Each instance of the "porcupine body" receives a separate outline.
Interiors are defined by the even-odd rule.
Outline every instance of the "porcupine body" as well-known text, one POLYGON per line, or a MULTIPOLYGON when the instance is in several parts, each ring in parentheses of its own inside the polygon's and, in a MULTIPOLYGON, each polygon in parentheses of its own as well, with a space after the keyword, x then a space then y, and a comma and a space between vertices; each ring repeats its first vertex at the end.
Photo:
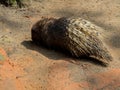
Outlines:
POLYGON ((33 26, 31 32, 32 30, 32 40, 35 42, 41 43, 49 47, 57 47, 63 49, 64 49, 70 52, 72 56, 79 57, 83 56, 87 57, 91 57, 97 60, 98 60, 106 65, 108 65, 108 64, 110 60, 111 62, 112 58, 106 47, 103 44, 99 37, 101 37, 102 36, 98 33, 102 32, 99 30, 100 28, 88 21, 80 18, 67 18, 63 17, 61 18, 43 18, 39 21, 33 26))

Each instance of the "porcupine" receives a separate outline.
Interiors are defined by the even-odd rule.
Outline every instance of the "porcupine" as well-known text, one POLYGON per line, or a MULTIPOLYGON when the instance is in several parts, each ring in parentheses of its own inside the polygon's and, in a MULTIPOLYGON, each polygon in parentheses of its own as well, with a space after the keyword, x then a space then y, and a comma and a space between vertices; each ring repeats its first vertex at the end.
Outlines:
POLYGON ((102 37, 100 33, 101 33, 100 28, 92 23, 84 19, 80 18, 70 18, 63 17, 59 18, 43 18, 35 24, 33 26, 31 31, 32 35, 32 39, 34 42, 41 43, 49 47, 57 47, 61 49, 66 50, 71 53, 71 55, 78 58, 83 56, 88 57, 94 58, 94 59, 99 61, 106 65, 107 65, 110 63, 108 62, 112 60, 112 57, 105 46, 100 38, 101 37, 102 37))

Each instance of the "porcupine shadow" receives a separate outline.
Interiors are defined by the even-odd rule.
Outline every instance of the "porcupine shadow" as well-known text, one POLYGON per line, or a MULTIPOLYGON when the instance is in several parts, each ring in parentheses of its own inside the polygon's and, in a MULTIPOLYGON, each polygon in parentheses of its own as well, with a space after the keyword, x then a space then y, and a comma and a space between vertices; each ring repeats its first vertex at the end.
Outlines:
POLYGON ((99 61, 93 58, 89 57, 85 57, 83 56, 78 58, 76 57, 71 56, 71 54, 64 49, 65 50, 56 47, 52 48, 49 48, 40 43, 35 43, 32 41, 23 41, 21 44, 26 47, 26 48, 31 50, 36 51, 43 55, 51 60, 64 60, 74 64, 79 65, 82 63, 80 62, 89 62, 95 65, 100 65, 98 66, 106 67, 106 65, 99 61), (72 58, 72 62, 71 60, 72 58))

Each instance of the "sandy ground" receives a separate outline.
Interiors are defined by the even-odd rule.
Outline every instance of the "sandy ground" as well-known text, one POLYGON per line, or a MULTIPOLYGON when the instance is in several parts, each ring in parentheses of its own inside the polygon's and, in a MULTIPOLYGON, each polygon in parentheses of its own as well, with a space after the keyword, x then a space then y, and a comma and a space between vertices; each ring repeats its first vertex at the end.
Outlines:
POLYGON ((34 0, 29 8, 19 9, 8 8, 1 6, 0 7, 0 63, 0 90, 120 90, 120 0, 34 0), (104 36, 105 34, 105 42, 107 46, 114 59, 107 68, 93 61, 83 59, 79 59, 76 64, 72 63, 75 59, 67 56, 62 53, 53 50, 49 50, 40 46, 37 46, 31 42, 31 28, 34 23, 39 20, 40 16, 59 17, 63 16, 70 17, 80 17, 88 20, 103 28, 105 31, 104 36))

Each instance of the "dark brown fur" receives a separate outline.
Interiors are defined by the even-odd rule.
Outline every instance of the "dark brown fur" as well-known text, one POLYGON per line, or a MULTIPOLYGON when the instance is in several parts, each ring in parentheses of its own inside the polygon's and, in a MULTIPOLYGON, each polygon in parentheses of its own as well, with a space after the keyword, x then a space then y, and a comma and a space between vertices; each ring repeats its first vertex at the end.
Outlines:
POLYGON ((32 28, 32 39, 34 42, 38 42, 43 44, 49 47, 58 47, 69 51, 73 56, 78 57, 84 56, 89 57, 91 57, 102 62, 106 65, 113 59, 107 50, 107 49, 103 44, 101 40, 99 38, 100 35, 98 35, 99 31, 94 24, 91 23, 86 21, 86 20, 79 18, 74 19, 70 18, 58 18, 60 19, 52 18, 43 18, 35 24, 32 28))

